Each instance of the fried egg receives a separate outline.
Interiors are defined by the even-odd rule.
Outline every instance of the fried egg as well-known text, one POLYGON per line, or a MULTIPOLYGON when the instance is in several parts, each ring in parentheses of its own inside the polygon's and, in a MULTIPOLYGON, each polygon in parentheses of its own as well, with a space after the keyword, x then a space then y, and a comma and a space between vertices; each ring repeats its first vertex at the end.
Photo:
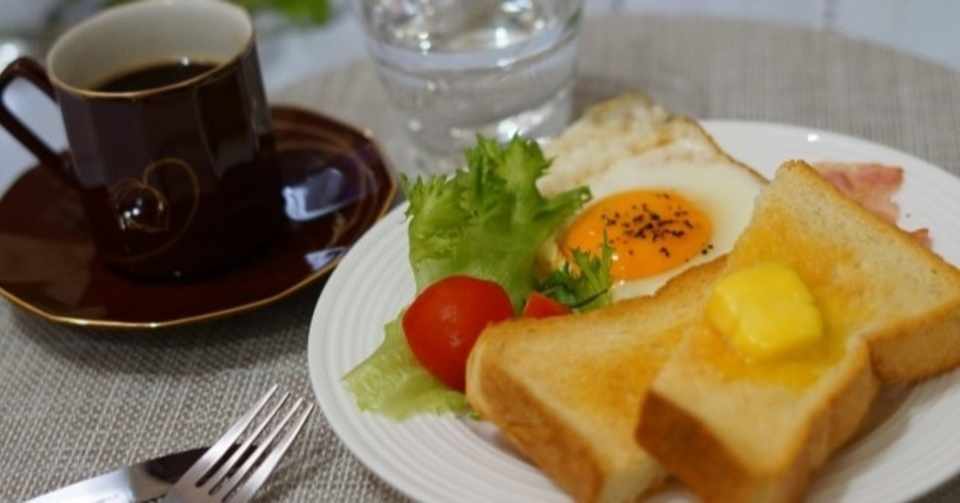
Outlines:
MULTIPOLYGON (((644 109, 645 102, 629 102, 635 112, 626 116, 618 114, 616 124, 596 120, 595 114, 586 134, 584 122, 575 125, 553 145, 547 145, 546 152, 555 155, 554 166, 541 183, 541 191, 554 193, 584 185, 590 188, 593 199, 544 245, 540 258, 552 268, 561 267, 576 248, 599 256, 605 238, 613 250, 613 296, 616 300, 654 293, 670 279, 689 268, 712 260, 730 251, 751 217, 754 201, 766 181, 751 169, 730 159, 695 122, 685 119, 670 118, 644 109), (577 147, 577 137, 590 139, 577 147)), ((609 111, 612 105, 608 102, 600 106, 609 111)))

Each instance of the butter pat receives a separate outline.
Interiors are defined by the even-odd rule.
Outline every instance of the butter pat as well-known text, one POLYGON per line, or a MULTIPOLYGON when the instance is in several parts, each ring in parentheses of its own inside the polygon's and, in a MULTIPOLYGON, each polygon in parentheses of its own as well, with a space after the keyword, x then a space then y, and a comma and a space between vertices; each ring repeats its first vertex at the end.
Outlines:
POLYGON ((801 278, 793 269, 778 263, 763 263, 731 273, 718 281, 707 305, 707 320, 746 360, 761 362, 779 358, 815 344, 823 335, 823 320, 813 296, 801 278))

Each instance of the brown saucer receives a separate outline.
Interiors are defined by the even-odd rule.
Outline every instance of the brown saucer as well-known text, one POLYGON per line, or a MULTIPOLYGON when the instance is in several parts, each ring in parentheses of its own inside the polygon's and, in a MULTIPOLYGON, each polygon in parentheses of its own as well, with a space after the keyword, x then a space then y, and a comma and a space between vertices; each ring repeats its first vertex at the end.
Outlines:
POLYGON ((194 280, 151 282, 134 280, 106 268, 97 256, 77 193, 46 170, 34 168, 23 174, 0 199, 0 294, 18 306, 53 322, 82 326, 125 329, 166 327, 222 317, 258 308, 288 296, 325 276, 355 241, 386 212, 395 195, 397 187, 373 138, 351 127, 324 116, 291 107, 273 107, 272 114, 280 153, 278 166, 282 171, 287 220, 283 236, 263 255, 223 274, 194 280))

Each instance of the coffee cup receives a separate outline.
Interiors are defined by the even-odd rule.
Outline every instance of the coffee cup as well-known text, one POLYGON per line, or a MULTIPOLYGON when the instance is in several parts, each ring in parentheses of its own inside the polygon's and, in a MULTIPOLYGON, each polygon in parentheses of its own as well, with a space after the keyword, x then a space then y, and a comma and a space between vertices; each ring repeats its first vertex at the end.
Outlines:
POLYGON ((250 16, 241 8, 221 0, 145 0, 105 10, 67 31, 51 47, 44 67, 29 58, 16 59, 0 75, 0 124, 36 156, 43 169, 50 169, 79 191, 99 258, 111 268, 144 278, 175 278, 214 273, 251 256, 268 246, 282 225, 283 206, 280 174, 273 161, 275 147, 250 16), (70 150, 62 155, 49 147, 2 104, 3 91, 17 78, 29 81, 60 105, 70 150))

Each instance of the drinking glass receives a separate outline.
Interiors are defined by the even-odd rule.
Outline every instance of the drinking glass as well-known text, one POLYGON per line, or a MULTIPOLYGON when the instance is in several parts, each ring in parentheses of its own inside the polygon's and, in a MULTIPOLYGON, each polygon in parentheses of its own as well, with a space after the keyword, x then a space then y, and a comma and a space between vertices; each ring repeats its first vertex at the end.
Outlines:
POLYGON ((570 121, 578 32, 581 24, 582 0, 356 0, 355 5, 367 34, 367 44, 386 92, 403 119, 406 130, 421 154, 416 159, 418 171, 437 172, 458 166, 454 159, 481 134, 504 141, 516 134, 543 138, 557 133, 570 121))

